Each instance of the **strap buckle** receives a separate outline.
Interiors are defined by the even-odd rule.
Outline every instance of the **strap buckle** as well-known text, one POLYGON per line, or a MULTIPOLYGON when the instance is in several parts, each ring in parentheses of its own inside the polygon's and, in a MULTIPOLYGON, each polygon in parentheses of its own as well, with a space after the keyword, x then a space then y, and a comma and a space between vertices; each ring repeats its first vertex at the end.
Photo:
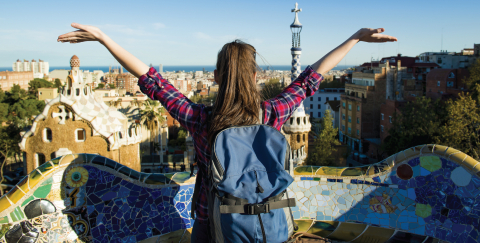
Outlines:
POLYGON ((269 213, 270 211, 270 204, 268 203, 264 203, 266 204, 249 204, 245 205, 245 213, 250 215, 254 215, 264 213, 269 213))

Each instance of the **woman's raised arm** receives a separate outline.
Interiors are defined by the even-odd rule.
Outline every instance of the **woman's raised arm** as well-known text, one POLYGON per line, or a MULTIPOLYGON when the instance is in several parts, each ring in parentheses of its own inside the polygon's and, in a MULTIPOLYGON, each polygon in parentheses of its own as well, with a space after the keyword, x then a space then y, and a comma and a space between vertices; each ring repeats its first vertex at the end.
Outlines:
POLYGON ((138 78, 142 75, 148 72, 149 67, 137 58, 116 43, 109 37, 105 34, 97 27, 72 23, 72 27, 79 29, 79 30, 67 33, 59 36, 57 41, 61 42, 78 43, 88 41, 97 41, 104 45, 120 64, 125 68, 131 73, 138 78))
POLYGON ((323 75, 325 74, 337 65, 345 56, 351 49, 354 45, 360 41, 369 42, 390 42, 397 41, 397 38, 379 33, 385 32, 383 28, 373 29, 367 28, 363 28, 358 31, 348 39, 336 48, 323 57, 311 66, 313 70, 323 75))

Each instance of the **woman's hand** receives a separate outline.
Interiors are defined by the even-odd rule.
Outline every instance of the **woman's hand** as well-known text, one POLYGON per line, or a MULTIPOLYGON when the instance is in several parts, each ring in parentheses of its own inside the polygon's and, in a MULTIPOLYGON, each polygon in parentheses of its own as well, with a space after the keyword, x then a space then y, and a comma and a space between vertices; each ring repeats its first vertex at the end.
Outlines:
POLYGON ((78 23, 72 23, 71 26, 75 28, 80 29, 79 30, 67 33, 59 36, 57 40, 58 42, 62 42, 78 43, 88 41, 97 41, 103 44, 103 40, 105 36, 103 32, 98 28, 93 26, 77 24, 78 23))
POLYGON ((379 34, 385 31, 385 29, 383 28, 372 29, 370 28, 362 28, 354 34, 351 38, 359 41, 368 42, 390 42, 397 41, 397 39, 398 38, 387 35, 381 34, 379 34))

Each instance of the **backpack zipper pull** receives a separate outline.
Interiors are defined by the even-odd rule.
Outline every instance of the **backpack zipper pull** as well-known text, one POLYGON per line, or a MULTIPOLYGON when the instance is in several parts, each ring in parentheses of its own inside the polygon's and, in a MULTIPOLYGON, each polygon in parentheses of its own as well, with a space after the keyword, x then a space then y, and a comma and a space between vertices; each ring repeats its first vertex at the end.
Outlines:
POLYGON ((257 188, 260 193, 263 193, 264 191, 264 190, 259 183, 258 176, 256 171, 254 171, 257 181, 257 188))

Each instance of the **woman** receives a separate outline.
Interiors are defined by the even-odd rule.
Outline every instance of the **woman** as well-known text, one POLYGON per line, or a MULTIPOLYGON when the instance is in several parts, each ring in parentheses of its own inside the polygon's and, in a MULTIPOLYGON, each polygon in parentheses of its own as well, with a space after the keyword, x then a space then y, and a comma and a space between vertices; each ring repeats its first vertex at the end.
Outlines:
MULTIPOLYGON (((216 133, 228 127, 233 126, 256 124, 259 120, 259 110, 263 109, 263 122, 279 130, 305 98, 312 95, 317 91, 325 73, 337 65, 354 45, 360 41, 369 42, 384 42, 397 41, 395 37, 382 34, 384 28, 374 29, 361 29, 336 48, 312 65, 307 67, 304 72, 281 93, 277 97, 263 102, 256 86, 257 65, 255 59, 256 51, 252 46, 238 40, 225 44, 218 54, 216 69, 214 73, 215 80, 219 85, 219 92, 210 116, 207 115, 207 106, 193 103, 158 74, 154 68, 149 67, 117 44, 99 29, 95 27, 73 23, 71 26, 79 30, 59 36, 58 41, 63 42, 78 43, 86 41, 97 41, 104 45, 122 66, 139 79, 138 84, 142 92, 152 99, 159 100, 162 104, 175 119, 192 134, 200 173, 206 174, 206 166, 210 159, 210 146, 216 133)), ((202 180, 199 198, 196 207, 196 218, 193 229, 192 242, 208 242, 208 217, 205 182, 202 180)))

